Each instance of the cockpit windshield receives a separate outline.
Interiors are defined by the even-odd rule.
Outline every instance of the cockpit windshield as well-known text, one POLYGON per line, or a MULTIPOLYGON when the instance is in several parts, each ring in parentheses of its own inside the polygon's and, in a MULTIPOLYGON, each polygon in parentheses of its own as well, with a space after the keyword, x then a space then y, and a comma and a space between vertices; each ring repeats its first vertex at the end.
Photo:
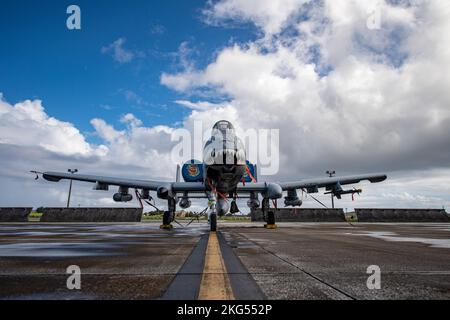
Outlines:
POLYGON ((222 121, 219 121, 213 126, 212 133, 213 136, 221 135, 224 140, 228 140, 233 137, 235 136, 235 131, 234 127, 230 122, 225 120, 220 120, 222 121))

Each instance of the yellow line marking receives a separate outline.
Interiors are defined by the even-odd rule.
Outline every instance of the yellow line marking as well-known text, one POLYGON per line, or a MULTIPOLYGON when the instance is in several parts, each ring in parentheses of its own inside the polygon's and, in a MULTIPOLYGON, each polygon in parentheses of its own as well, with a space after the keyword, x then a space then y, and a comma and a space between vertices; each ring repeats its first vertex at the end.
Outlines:
POLYGON ((205 262, 198 298, 200 300, 235 300, 234 296, 228 276, 227 270, 222 257, 219 243, 216 232, 210 232, 205 258, 205 262))

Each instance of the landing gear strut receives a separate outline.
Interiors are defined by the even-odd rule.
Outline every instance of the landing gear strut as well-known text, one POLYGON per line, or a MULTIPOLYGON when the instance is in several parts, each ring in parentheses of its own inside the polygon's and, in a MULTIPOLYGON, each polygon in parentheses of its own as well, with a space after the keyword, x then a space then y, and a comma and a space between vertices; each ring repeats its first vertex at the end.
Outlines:
POLYGON ((170 230, 174 227, 173 226, 171 223, 174 221, 176 206, 176 202, 174 198, 169 198, 168 201, 168 211, 164 211, 163 218, 163 224, 159 227, 162 229, 170 230))
POLYGON ((208 218, 210 225, 210 231, 215 232, 217 229, 217 225, 218 207, 216 195, 210 194, 208 196, 209 200, 208 201, 208 207, 207 212, 208 218))
POLYGON ((210 216, 210 231, 211 231, 215 232, 217 229, 217 215, 216 213, 212 213, 210 216))
POLYGON ((277 227, 276 222, 275 215, 274 211, 270 210, 270 203, 268 198, 264 198, 262 202, 262 208, 263 216, 266 222, 267 223, 263 226, 267 229, 276 229, 277 227))

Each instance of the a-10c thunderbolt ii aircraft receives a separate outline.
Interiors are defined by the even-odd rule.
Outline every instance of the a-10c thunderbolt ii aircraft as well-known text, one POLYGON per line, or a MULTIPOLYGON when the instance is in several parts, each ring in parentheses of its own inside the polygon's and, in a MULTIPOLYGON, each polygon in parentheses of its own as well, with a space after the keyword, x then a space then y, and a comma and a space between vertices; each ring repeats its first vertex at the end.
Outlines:
POLYGON ((167 200, 168 210, 164 212, 162 228, 170 228, 174 218, 177 203, 183 209, 190 208, 192 198, 203 198, 208 199, 211 206, 209 217, 211 231, 215 231, 217 226, 217 217, 226 214, 231 208, 231 212, 237 212, 236 198, 247 198, 248 207, 255 209, 261 207, 268 227, 275 227, 275 213, 269 209, 271 199, 276 205, 276 200, 283 197, 283 192, 286 192, 284 204, 288 206, 299 206, 303 203, 298 196, 297 189, 311 193, 317 193, 319 188, 324 188, 339 199, 344 194, 351 194, 361 191, 356 189, 350 190, 343 190, 342 185, 354 184, 364 180, 372 182, 382 182, 388 177, 383 174, 371 174, 337 177, 310 179, 302 179, 292 182, 269 183, 256 181, 256 166, 247 161, 244 147, 240 139, 236 135, 234 127, 230 122, 222 120, 213 125, 211 138, 206 142, 203 152, 203 162, 192 160, 184 164, 181 170, 184 182, 180 181, 180 166, 177 167, 177 177, 175 182, 170 182, 128 179, 100 176, 53 172, 47 172, 41 173, 46 180, 56 182, 63 179, 83 181, 95 183, 94 190, 107 190, 110 185, 119 187, 113 198, 117 202, 125 202, 133 200, 129 189, 141 190, 135 194, 142 199, 147 200, 151 199, 150 191, 155 191, 158 198, 167 200), (259 201, 261 195, 263 201, 259 201))

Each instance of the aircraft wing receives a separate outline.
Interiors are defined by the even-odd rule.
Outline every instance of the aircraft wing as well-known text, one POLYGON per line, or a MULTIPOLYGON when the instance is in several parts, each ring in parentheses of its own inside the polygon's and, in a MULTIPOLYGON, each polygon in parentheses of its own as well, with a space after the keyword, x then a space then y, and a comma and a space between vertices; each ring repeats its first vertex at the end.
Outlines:
MULTIPOLYGON (((369 181, 373 183, 385 181, 384 180, 388 177, 384 174, 362 174, 364 175, 343 176, 339 177, 323 178, 301 179, 297 181, 289 182, 278 182, 277 184, 281 187, 283 191, 290 190, 301 189, 305 189, 309 192, 317 192, 311 190, 316 190, 323 187, 328 188, 328 187, 332 188, 338 184, 340 185, 355 184, 365 180, 369 181)), ((238 187, 238 192, 264 192, 267 187, 267 183, 250 183, 244 185, 240 184, 238 187)))
MULTIPOLYGON (((43 172, 44 179, 56 182, 63 179, 90 182, 105 185, 111 185, 155 191, 160 187, 170 185, 174 192, 185 192, 202 193, 210 190, 203 182, 173 182, 131 179, 91 175, 87 175, 55 172, 43 172)), ((334 177, 328 178, 302 179, 297 181, 276 183, 283 191, 299 189, 305 189, 309 192, 315 192, 319 188, 332 188, 338 184, 343 185, 359 183, 365 179, 373 183, 383 181, 388 177, 384 174, 365 174, 361 175, 334 177)), ((263 183, 259 182, 255 183, 239 184, 237 188, 237 193, 263 192, 267 190, 269 183, 263 183)))
POLYGON ((364 174, 362 175, 358 175, 337 177, 305 179, 299 181, 279 183, 283 190, 302 189, 307 189, 327 187, 332 187, 337 184, 344 185, 351 184, 355 184, 360 182, 364 180, 370 181, 371 183, 382 182, 388 177, 384 174, 364 174))
POLYGON ((199 182, 172 182, 145 180, 110 177, 91 175, 76 174, 56 172, 44 172, 42 174, 43 178, 49 181, 57 182, 63 179, 80 181, 96 183, 104 185, 112 185, 117 186, 155 191, 160 187, 163 186, 171 185, 173 191, 178 192, 203 192, 207 190, 204 184, 199 182))

